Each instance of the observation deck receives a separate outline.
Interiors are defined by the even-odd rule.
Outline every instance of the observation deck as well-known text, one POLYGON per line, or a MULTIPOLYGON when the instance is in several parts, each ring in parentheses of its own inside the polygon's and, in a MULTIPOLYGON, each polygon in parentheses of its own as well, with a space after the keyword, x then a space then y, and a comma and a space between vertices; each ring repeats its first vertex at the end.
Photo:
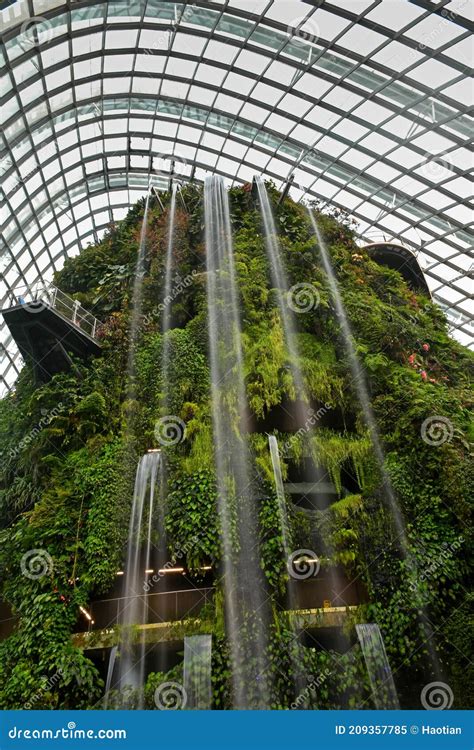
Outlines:
POLYGON ((38 381, 47 381, 56 373, 69 369, 72 365, 71 355, 84 359, 100 355, 102 350, 97 338, 100 322, 78 302, 52 285, 39 284, 32 287, 19 287, 9 292, 10 307, 0 310, 24 360, 31 363, 38 381))

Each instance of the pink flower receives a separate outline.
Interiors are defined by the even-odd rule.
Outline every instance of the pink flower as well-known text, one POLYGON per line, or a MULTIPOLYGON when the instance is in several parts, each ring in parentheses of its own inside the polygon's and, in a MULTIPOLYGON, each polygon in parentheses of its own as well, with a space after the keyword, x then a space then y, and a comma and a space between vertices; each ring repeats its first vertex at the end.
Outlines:
POLYGON ((429 351, 430 347, 428 343, 424 343, 422 346, 423 350, 427 352, 429 351))
POLYGON ((425 370, 421 370, 420 374, 422 379, 423 379, 425 382, 427 378, 427 374, 425 370))
POLYGON ((412 364, 415 362, 415 357, 416 355, 414 353, 410 355, 408 359, 409 363, 412 364))

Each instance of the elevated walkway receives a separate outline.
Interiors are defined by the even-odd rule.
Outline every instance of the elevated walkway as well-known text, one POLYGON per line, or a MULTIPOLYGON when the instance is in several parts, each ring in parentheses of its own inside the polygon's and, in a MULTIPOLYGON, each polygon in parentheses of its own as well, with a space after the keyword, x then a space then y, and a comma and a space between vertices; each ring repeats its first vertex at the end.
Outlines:
MULTIPOLYGON (((160 622, 134 626, 134 642, 139 643, 151 644, 162 643, 181 642, 187 636, 203 633, 211 633, 213 629, 212 621, 190 617, 178 621, 160 622)), ((358 607, 353 606, 285 611, 284 615, 292 622, 297 629, 302 630, 325 628, 338 628, 343 627, 348 617, 356 612, 358 607)), ((75 633, 72 637, 74 645, 85 650, 106 649, 118 644, 120 639, 120 629, 112 627, 99 630, 75 633)))
POLYGON ((97 356, 101 354, 101 347, 96 336, 101 323, 78 302, 53 286, 37 285, 33 287, 22 287, 9 291, 11 306, 0 311, 24 359, 32 364, 37 381, 47 381, 58 372, 69 369, 72 363, 71 354, 84 360, 92 355, 97 356))

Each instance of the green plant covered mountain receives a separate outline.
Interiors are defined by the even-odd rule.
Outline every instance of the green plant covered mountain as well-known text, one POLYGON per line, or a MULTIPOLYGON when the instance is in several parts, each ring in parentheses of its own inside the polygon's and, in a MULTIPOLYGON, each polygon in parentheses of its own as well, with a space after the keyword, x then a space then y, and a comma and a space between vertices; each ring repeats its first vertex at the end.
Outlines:
MULTIPOLYGON (((310 449, 338 495, 327 509, 307 513, 286 494, 292 549, 314 549, 315 538, 325 538, 327 550, 321 553, 322 570, 340 569, 365 592, 357 608, 348 610, 342 634, 352 646, 340 654, 332 643, 324 648, 293 637, 292 616, 285 605, 286 567, 267 432, 278 438, 285 487, 305 457, 309 442, 301 431, 286 432, 273 416, 294 401, 295 389, 275 292, 271 287, 260 214, 250 186, 230 189, 236 274, 240 297, 246 396, 253 423, 249 428, 261 547, 261 561, 273 613, 269 645, 271 705, 276 708, 295 707, 295 684, 307 686, 303 706, 313 708, 372 706, 370 688, 362 655, 353 634, 356 622, 378 622, 403 708, 419 708, 421 687, 432 679, 428 650, 419 633, 419 609, 426 611, 444 679, 454 694, 454 708, 472 707, 474 678, 467 655, 472 644, 472 597, 469 593, 472 490, 472 435, 470 422, 472 354, 449 337, 442 311, 410 287, 398 272, 377 264, 355 244, 351 225, 344 215, 317 215, 336 271, 360 361, 366 370, 372 404, 384 447, 387 469, 405 520, 411 561, 415 561, 419 585, 415 587, 392 519, 382 496, 380 473, 348 368, 334 307, 304 208, 287 198, 279 204, 277 191, 269 185, 283 258, 291 284, 310 284, 318 303, 297 314, 300 365, 314 423, 310 449)), ((34 383, 30 366, 24 366, 14 391, 0 402, 0 555, 1 595, 16 617, 13 633, 0 642, 0 708, 100 708, 105 680, 91 656, 74 638, 81 612, 94 597, 106 596, 124 562, 135 470, 139 457, 156 444, 156 421, 172 413, 187 426, 183 440, 165 449, 168 487, 166 526, 169 559, 185 566, 189 576, 199 582, 200 568, 212 566, 216 590, 212 604, 206 605, 193 632, 213 633, 212 679, 214 708, 231 707, 229 662, 223 613, 220 531, 217 512, 211 411, 202 191, 196 186, 183 187, 176 213, 169 350, 170 372, 166 409, 161 367, 163 347, 163 295, 170 194, 149 201, 142 311, 134 352, 133 384, 127 381, 133 285, 144 206, 142 201, 95 246, 87 247, 56 274, 55 284, 103 321, 99 333, 103 354, 41 384, 34 383), (47 573, 38 577, 25 575, 23 561, 31 550, 46 550, 47 573)), ((145 690, 146 706, 153 708, 153 689, 164 679, 180 679, 180 660, 167 674, 149 673, 145 690)), ((236 417, 235 430, 247 429, 236 417)))

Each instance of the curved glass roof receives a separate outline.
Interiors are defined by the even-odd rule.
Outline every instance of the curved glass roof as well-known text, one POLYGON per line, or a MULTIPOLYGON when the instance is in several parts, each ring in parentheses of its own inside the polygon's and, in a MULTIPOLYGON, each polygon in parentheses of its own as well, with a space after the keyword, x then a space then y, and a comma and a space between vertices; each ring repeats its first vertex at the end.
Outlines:
MULTIPOLYGON (((267 0, 218 0, 190 4, 143 0, 86 1, 6 0, 2 13, 3 119, 0 165, 3 187, 1 266, 3 273, 0 300, 7 298, 8 289, 46 279, 84 245, 98 240, 110 222, 123 218, 130 206, 145 193, 150 179, 158 189, 167 187, 172 166, 178 179, 202 181, 209 171, 224 175, 230 184, 239 184, 259 173, 282 187, 293 174, 292 198, 313 199, 346 209, 358 220, 361 243, 394 239, 415 251, 434 298, 446 309, 455 336, 469 345, 473 330, 469 307, 472 234, 470 175, 472 122, 468 112, 473 89, 467 77, 472 53, 472 3, 467 0, 329 0, 274 2, 267 0)), ((11 384, 21 363, 16 347, 3 326, 3 378, 11 384)))

